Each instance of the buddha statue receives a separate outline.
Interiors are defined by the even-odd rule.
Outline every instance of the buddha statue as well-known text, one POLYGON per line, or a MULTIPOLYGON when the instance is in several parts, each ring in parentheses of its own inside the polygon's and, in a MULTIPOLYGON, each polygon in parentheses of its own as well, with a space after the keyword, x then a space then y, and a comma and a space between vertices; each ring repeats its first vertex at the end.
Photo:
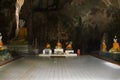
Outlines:
POLYGON ((47 43, 45 49, 43 49, 43 54, 47 54, 51 55, 52 53, 51 47, 50 43, 47 43))
POLYGON ((20 20, 20 28, 18 33, 16 37, 12 42, 16 44, 26 44, 27 42, 27 28, 24 26, 25 22, 24 20, 20 20))
POLYGON ((62 47, 62 45, 60 41, 58 41, 56 47, 56 48, 61 49, 62 47))
POLYGON ((105 42, 105 40, 103 40, 101 47, 101 51, 104 52, 108 51, 107 50, 107 46, 105 42))
POLYGON ((2 34, 0 32, 0 47, 4 46, 3 45, 2 38, 2 34))
POLYGON ((57 54, 62 54, 64 51, 62 47, 62 45, 60 41, 58 39, 57 45, 56 43, 56 48, 54 49, 54 53, 57 54))
POLYGON ((22 39, 26 40, 27 34, 27 30, 24 26, 22 27, 21 27, 18 33, 17 39, 20 40, 24 40, 22 39))
POLYGON ((27 28, 23 25, 25 25, 25 21, 21 19, 20 20, 20 29, 18 33, 17 38, 17 39, 21 40, 20 39, 24 40, 22 39, 26 39, 27 35, 27 28))
POLYGON ((66 45, 67 44, 65 52, 67 55, 72 54, 74 54, 74 51, 72 46, 72 42, 70 40, 69 44, 67 41, 66 45))
POLYGON ((114 38, 113 41, 114 41, 113 46, 110 50, 110 52, 119 52, 120 50, 120 48, 119 43, 118 43, 116 38, 114 38))
POLYGON ((66 49, 70 49, 68 50, 72 49, 72 42, 70 41, 71 42, 67 43, 66 49))
POLYGON ((7 48, 7 47, 3 45, 2 38, 2 34, 0 32, 0 50, 3 50, 7 48))
POLYGON ((50 49, 51 47, 50 43, 47 43, 46 46, 47 49, 50 49))

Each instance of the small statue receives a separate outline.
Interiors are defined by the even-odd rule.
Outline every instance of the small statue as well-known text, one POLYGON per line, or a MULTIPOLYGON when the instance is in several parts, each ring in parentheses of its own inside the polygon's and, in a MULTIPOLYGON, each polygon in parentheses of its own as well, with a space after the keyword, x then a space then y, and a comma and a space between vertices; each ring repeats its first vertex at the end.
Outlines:
POLYGON ((61 49, 62 47, 62 45, 60 41, 58 41, 57 44, 56 48, 61 49))
POLYGON ((56 54, 60 54, 64 53, 64 50, 63 50, 61 42, 58 40, 56 47, 54 50, 55 55, 56 54))
POLYGON ((74 51, 72 46, 72 42, 71 40, 68 44, 68 42, 65 44, 67 44, 65 52, 67 55, 72 54, 74 54, 74 51))
POLYGON ((47 49, 50 49, 51 47, 50 43, 47 43, 46 46, 47 49))
POLYGON ((113 46, 110 50, 110 52, 119 52, 120 51, 120 47, 118 42, 117 41, 116 35, 115 38, 112 40, 114 41, 113 46))
POLYGON ((43 49, 43 54, 47 54, 51 55, 52 53, 51 46, 49 42, 48 44, 47 42, 46 47, 47 48, 43 49))
POLYGON ((72 42, 70 41, 71 42, 67 43, 66 49, 72 49, 72 42))
POLYGON ((2 34, 0 32, 0 47, 4 46, 3 45, 2 38, 2 34))
POLYGON ((107 46, 105 42, 105 40, 103 40, 101 47, 101 51, 104 52, 108 51, 107 50, 107 46))
POLYGON ((4 50, 8 48, 4 45, 3 46, 2 38, 2 34, 0 32, 0 50, 4 50))

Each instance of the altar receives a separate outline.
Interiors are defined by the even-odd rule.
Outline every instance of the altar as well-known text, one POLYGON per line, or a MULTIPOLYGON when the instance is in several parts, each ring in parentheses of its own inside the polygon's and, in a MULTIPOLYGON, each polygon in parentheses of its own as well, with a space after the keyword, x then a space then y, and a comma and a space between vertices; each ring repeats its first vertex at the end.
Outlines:
POLYGON ((11 45, 7 45, 9 51, 14 51, 22 53, 29 53, 29 45, 15 45, 9 44, 11 45))
POLYGON ((62 53, 64 54, 50 54, 52 55, 44 54, 40 54, 37 56, 44 57, 56 57, 58 58, 61 57, 59 58, 64 57, 77 57, 77 54, 75 53, 67 55, 68 54, 62 53))
POLYGON ((0 61, 3 61, 8 60, 12 58, 8 50, 6 49, 2 50, 0 50, 0 61))

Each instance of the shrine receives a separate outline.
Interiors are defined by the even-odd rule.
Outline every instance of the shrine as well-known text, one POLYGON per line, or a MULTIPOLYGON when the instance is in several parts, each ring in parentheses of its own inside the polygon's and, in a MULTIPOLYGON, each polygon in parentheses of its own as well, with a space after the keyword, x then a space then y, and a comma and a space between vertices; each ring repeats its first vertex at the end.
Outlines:
POLYGON ((120 80, 120 0, 0 0, 0 80, 120 80))

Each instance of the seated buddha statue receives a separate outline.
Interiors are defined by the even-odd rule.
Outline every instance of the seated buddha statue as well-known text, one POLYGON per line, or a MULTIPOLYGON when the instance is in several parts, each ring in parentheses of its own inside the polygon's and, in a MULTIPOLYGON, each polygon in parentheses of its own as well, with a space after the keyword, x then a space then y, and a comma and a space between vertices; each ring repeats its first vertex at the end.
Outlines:
POLYGON ((107 46, 105 42, 105 40, 103 40, 101 47, 101 51, 104 52, 108 51, 107 50, 107 46))
POLYGON ((51 46, 50 43, 47 43, 45 49, 43 49, 43 54, 52 54, 51 46))
POLYGON ((24 20, 20 20, 20 28, 18 33, 17 36, 14 41, 11 41, 17 44, 26 44, 27 42, 27 28, 23 25, 25 24, 24 20))
POLYGON ((24 27, 21 27, 18 33, 17 39, 21 40, 22 39, 26 39, 27 37, 27 28, 23 26, 24 27))
POLYGON ((65 52, 67 55, 75 53, 74 52, 72 45, 72 42, 70 41, 69 43, 65 43, 67 44, 65 52))
POLYGON ((119 52, 120 51, 120 47, 118 41, 117 43, 117 39, 113 39, 113 42, 114 40, 113 46, 110 50, 110 52, 119 52))
POLYGON ((46 46, 47 49, 50 49, 51 47, 50 43, 47 43, 46 46))
POLYGON ((68 50, 72 49, 72 42, 69 42, 66 47, 66 49, 70 49, 68 50))
POLYGON ((56 49, 55 47, 54 52, 56 54, 62 54, 64 50, 63 51, 62 45, 60 41, 58 41, 56 45, 56 49))
POLYGON ((0 47, 4 46, 3 45, 2 38, 1 32, 0 34, 0 47))
POLYGON ((2 34, 0 32, 0 50, 3 50, 7 48, 7 47, 3 45, 2 38, 2 34))
POLYGON ((60 41, 58 41, 56 47, 56 48, 61 49, 62 47, 62 45, 60 41))

